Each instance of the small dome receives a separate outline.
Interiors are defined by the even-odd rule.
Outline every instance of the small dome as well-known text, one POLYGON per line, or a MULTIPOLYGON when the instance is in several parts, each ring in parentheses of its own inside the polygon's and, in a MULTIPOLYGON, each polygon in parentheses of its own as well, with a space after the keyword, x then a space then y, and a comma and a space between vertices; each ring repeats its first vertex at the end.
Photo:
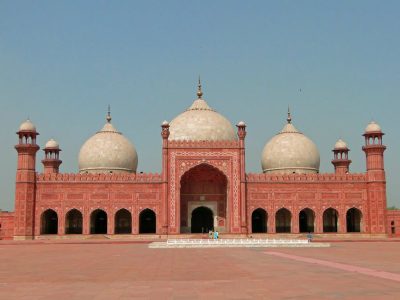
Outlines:
POLYGON ((266 144, 263 150, 261 159, 262 169, 264 173, 283 173, 287 174, 292 173, 319 173, 320 157, 319 152, 315 144, 306 136, 300 132, 290 123, 291 119, 290 114, 288 114, 288 122, 281 131, 268 142, 266 144))
POLYGON ((57 149, 59 148, 59 144, 53 139, 51 139, 45 144, 45 148, 57 148, 57 149))
POLYGON ((367 126, 365 129, 365 133, 376 132, 381 132, 381 128, 380 125, 373 121, 371 121, 367 126))
POLYGON ((133 144, 120 133, 114 127, 111 123, 111 118, 109 114, 107 117, 107 122, 102 129, 86 141, 80 149, 79 158, 79 169, 80 173, 107 173, 136 172, 138 162, 138 158, 136 150, 133 144))
POLYGON ((169 122, 165 120, 164 120, 161 125, 164 126, 170 125, 169 124, 169 122))
POLYGON ((339 139, 335 144, 334 148, 335 150, 342 149, 348 149, 348 147, 346 143, 347 142, 345 142, 341 139, 339 139))
POLYGON ((36 126, 28 119, 22 123, 19 128, 19 131, 36 131, 36 126))
POLYGON ((245 122, 244 121, 240 121, 237 125, 238 126, 246 126, 245 122))
POLYGON ((230 122, 225 117, 218 113, 209 106, 206 101, 202 99, 201 85, 199 83, 198 97, 188 109, 170 122, 170 133, 169 140, 185 140, 200 141, 204 140, 211 141, 233 141, 237 140, 235 130, 230 122))

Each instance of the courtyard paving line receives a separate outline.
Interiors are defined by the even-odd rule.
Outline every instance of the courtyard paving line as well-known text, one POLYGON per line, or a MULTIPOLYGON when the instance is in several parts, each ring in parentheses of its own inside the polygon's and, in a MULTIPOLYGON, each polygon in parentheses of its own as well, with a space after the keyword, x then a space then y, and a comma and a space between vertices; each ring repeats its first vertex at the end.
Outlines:
POLYGON ((278 252, 268 251, 263 252, 266 254, 294 260, 328 267, 342 270, 350 272, 354 272, 359 273, 365 275, 376 277, 384 279, 388 279, 394 281, 400 282, 400 274, 383 271, 351 265, 324 260, 317 259, 288 254, 278 252))

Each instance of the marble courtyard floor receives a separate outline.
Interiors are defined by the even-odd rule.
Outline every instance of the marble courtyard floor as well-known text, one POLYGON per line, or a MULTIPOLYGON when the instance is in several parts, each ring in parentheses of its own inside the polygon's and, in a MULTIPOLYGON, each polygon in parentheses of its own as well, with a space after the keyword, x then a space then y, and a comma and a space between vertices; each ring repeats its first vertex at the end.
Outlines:
POLYGON ((400 299, 400 242, 342 242, 332 243, 330 248, 228 248, 206 249, 149 249, 147 243, 120 243, 116 242, 102 243, 37 243, 33 242, 17 243, 0 243, 0 299, 195 299, 400 299))

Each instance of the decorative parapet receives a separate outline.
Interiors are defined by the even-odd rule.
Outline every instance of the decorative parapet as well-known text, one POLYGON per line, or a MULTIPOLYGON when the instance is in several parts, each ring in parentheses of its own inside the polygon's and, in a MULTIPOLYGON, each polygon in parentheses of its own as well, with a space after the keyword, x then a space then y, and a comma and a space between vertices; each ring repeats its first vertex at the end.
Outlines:
POLYGON ((239 141, 188 141, 184 140, 180 141, 174 140, 170 140, 172 141, 168 141, 168 148, 221 148, 239 148, 239 141))
POLYGON ((337 175, 333 173, 321 174, 279 174, 257 173, 250 173, 246 175, 246 182, 262 183, 266 182, 271 183, 271 182, 278 183, 304 182, 312 183, 313 182, 355 182, 359 183, 366 182, 367 180, 366 174, 360 173, 337 175))
POLYGON ((156 173, 107 173, 103 174, 79 173, 53 173, 47 174, 41 173, 36 176, 38 182, 123 182, 146 183, 158 183, 162 182, 161 174, 156 173))

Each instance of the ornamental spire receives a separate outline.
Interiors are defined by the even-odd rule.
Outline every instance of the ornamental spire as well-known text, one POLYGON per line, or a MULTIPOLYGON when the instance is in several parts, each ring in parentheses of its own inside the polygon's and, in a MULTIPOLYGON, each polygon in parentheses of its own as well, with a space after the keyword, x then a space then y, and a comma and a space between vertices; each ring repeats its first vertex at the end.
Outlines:
POLYGON ((203 94, 201 87, 202 87, 201 82, 200 76, 199 74, 198 84, 198 88, 197 93, 198 99, 202 99, 201 98, 203 94))
POLYGON ((110 105, 108 105, 108 110, 106 119, 108 123, 110 123, 112 119, 111 116, 111 112, 110 105))
POLYGON ((288 124, 290 124, 292 120, 290 111, 290 107, 288 105, 287 119, 288 124))

